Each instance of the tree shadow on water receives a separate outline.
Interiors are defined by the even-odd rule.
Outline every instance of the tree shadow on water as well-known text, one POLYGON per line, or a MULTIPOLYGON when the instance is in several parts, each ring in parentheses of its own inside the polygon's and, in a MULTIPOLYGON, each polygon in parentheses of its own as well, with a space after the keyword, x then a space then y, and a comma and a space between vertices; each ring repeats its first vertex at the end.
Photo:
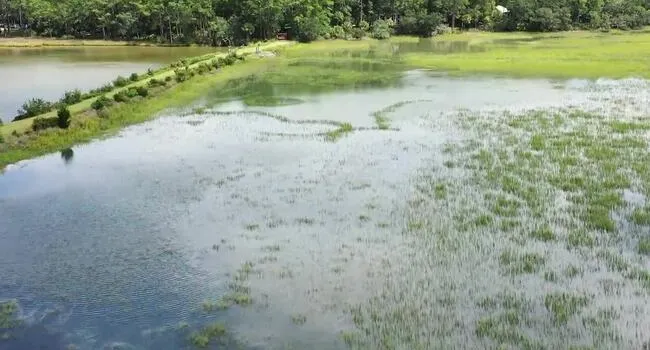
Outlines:
POLYGON ((70 148, 68 148, 60 151, 61 157, 66 165, 70 164, 72 161, 74 157, 74 151, 70 148))

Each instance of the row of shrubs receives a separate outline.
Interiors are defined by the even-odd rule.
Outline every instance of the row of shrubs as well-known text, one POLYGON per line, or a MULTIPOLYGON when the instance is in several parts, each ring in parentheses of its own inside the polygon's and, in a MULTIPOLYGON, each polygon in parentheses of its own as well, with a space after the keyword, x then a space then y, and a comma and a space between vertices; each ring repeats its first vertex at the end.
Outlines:
MULTIPOLYGON (((91 107, 98 113, 116 103, 125 103, 138 96, 144 98, 149 95, 149 89, 143 86, 134 87, 115 93, 112 100, 104 94, 113 90, 113 85, 107 85, 103 88, 93 90, 87 94, 83 94, 78 90, 67 91, 58 103, 53 104, 41 99, 33 99, 27 102, 23 107, 24 111, 29 111, 30 116, 38 115, 49 111, 54 108, 58 109, 56 117, 42 118, 35 118, 32 125, 33 131, 38 131, 56 127, 64 129, 68 128, 70 123, 70 112, 66 106, 77 103, 84 99, 94 97, 92 94, 99 94, 98 98, 92 102, 91 107)), ((209 63, 203 63, 191 70, 188 65, 183 69, 175 69, 175 81, 180 82, 186 81, 197 74, 201 75, 212 70, 231 65, 240 60, 245 60, 244 56, 239 56, 233 53, 213 60, 209 63)), ((147 84, 149 88, 165 87, 173 79, 170 75, 161 80, 154 78, 150 79, 147 84)), ((139 76, 134 73, 127 79, 119 76, 112 84, 116 87, 122 87, 127 85, 131 82, 139 80, 139 76)), ((149 70, 147 74, 152 75, 153 71, 149 70)))
MULTIPOLYGON (((136 73, 133 73, 127 78, 119 76, 111 83, 106 84, 99 88, 93 89, 86 93, 82 93, 78 88, 70 91, 65 92, 63 97, 58 102, 50 102, 40 98, 33 98, 25 102, 19 111, 17 116, 13 120, 15 121, 33 117, 53 110, 58 109, 62 106, 69 106, 80 102, 85 99, 92 98, 109 92, 118 87, 122 87, 139 80, 143 78, 136 73)), ((149 75, 153 75, 154 71, 149 69, 147 73, 149 75)))

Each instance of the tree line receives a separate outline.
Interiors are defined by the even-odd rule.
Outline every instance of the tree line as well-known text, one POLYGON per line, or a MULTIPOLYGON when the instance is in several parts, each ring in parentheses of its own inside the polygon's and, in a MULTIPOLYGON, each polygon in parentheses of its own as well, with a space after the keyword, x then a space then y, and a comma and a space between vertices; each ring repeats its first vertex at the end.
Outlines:
POLYGON ((650 24, 650 0, 498 0, 396 0, 0 0, 0 35, 34 35, 79 38, 97 38, 119 40, 144 40, 175 44, 196 43, 210 45, 239 45, 254 39, 271 39, 279 32, 287 32, 297 39, 308 41, 318 37, 333 38, 353 35, 361 30, 373 30, 379 36, 385 36, 384 31, 425 36, 433 35, 442 26, 465 29, 472 28, 503 31, 554 31, 574 29, 631 29, 650 24))

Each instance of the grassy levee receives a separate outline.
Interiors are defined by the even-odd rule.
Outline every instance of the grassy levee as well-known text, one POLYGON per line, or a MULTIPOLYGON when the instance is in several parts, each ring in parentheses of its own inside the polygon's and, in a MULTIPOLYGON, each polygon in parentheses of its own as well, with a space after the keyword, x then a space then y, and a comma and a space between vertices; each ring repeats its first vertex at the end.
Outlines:
MULTIPOLYGON (((60 129, 56 128, 40 131, 26 142, 11 147, 0 153, 0 169, 18 161, 35 157, 67 148, 80 143, 88 142, 99 137, 111 135, 126 126, 139 123, 153 118, 159 112, 165 109, 190 103, 210 89, 217 88, 228 81, 250 75, 268 67, 269 63, 262 59, 251 59, 246 62, 224 67, 216 73, 196 76, 189 82, 176 84, 145 100, 122 104, 109 108, 110 118, 87 117, 82 113, 89 109, 92 102, 95 98, 84 101, 70 107, 74 115, 72 125, 69 129, 60 129)), ((163 72, 152 77, 113 91, 111 95, 132 86, 138 86, 145 85, 152 78, 160 79, 175 73, 171 70, 163 72)), ((281 42, 263 46, 263 50, 286 44, 281 42)), ((254 46, 237 51, 242 54, 254 51, 254 46)), ((14 123, 10 123, 2 128, 11 127, 14 123)), ((215 55, 210 58, 220 57, 222 55, 215 55)), ((31 123, 31 118, 26 121, 31 123)))
MULTIPOLYGON (((15 131, 21 133, 30 129, 34 118, 41 117, 53 117, 57 114, 55 110, 33 117, 13 122, 0 126, 0 134, 8 135, 15 131)), ((111 96, 122 91, 125 91, 132 87, 147 86, 148 82, 153 79, 163 80, 169 76, 174 76, 174 67, 161 70, 152 76, 137 81, 122 87, 116 88, 105 94, 111 96)), ((67 107, 73 115, 84 111, 90 109, 92 104, 99 96, 87 99, 67 107)), ((187 66, 190 68, 197 68, 200 64, 212 59, 226 56, 226 53, 216 53, 201 56, 202 60, 187 66)), ((261 49, 272 49, 286 44, 286 42, 274 42, 266 45, 261 49)), ((250 53, 256 49, 252 46, 238 50, 239 53, 250 53)))

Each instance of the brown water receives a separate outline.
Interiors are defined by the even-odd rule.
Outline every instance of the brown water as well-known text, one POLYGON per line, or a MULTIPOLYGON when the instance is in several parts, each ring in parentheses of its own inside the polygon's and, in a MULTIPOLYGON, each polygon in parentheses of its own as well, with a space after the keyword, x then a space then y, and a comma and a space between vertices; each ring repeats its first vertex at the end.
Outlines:
POLYGON ((126 46, 122 47, 85 47, 37 48, 0 48, 0 79, 4 82, 0 86, 0 120, 6 122, 13 119, 21 105, 30 98, 41 98, 54 101, 59 99, 65 92, 76 88, 84 91, 99 87, 114 80, 118 75, 127 76, 134 72, 141 73, 150 68, 154 69, 182 58, 196 56, 215 51, 217 48, 195 47, 149 47, 126 46))

